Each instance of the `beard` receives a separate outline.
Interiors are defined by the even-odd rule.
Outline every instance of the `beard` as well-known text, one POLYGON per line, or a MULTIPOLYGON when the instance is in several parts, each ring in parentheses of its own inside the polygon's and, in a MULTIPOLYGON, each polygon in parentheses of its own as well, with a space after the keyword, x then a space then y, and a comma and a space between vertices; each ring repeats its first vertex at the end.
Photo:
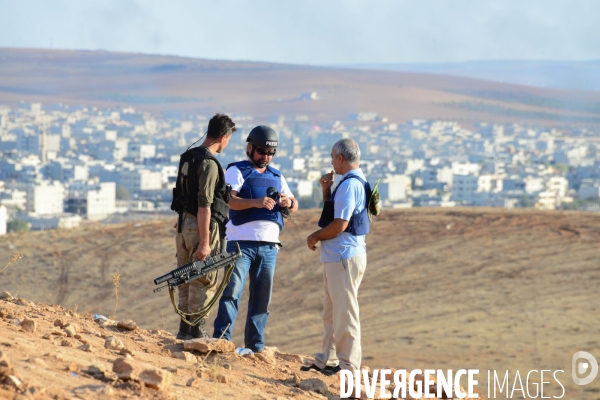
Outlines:
POLYGON ((269 162, 268 160, 260 161, 255 160, 254 157, 254 150, 250 152, 248 152, 246 153, 251 162, 257 167, 262 169, 268 166, 269 162))

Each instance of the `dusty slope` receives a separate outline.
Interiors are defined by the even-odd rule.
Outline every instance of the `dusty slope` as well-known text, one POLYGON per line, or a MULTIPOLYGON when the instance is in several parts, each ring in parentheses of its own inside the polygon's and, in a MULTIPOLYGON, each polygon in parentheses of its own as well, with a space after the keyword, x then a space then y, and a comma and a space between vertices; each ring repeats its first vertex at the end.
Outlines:
POLYGON ((0 50, 0 101, 16 104, 19 100, 104 106, 131 105, 139 109, 154 111, 172 110, 208 114, 219 112, 249 113, 262 120, 274 114, 309 116, 311 121, 346 119, 351 112, 374 111, 395 123, 414 118, 457 120, 467 124, 476 121, 496 121, 500 122, 535 121, 555 124, 585 122, 598 124, 600 97, 597 93, 545 89, 440 75, 382 71, 342 69, 268 63, 223 61, 126 53, 82 51, 15 49, 5 48, 0 50), (300 101, 300 94, 316 90, 321 98, 317 101, 300 101), (569 110, 569 104, 574 101, 585 106, 569 110))
MULTIPOLYGON (((61 307, 41 303, 35 304, 23 299, 4 298, 0 303, 0 399, 96 399, 121 398, 190 399, 288 399, 334 399, 339 392, 339 381, 336 376, 326 377, 314 371, 301 372, 303 357, 279 352, 274 349, 262 354, 241 357, 233 353, 184 351, 184 344, 169 333, 160 330, 126 329, 114 325, 116 321, 108 321, 104 324, 97 323, 90 315, 83 315, 61 307), (113 367, 124 360, 132 366, 141 364, 148 371, 130 379, 117 375, 124 371, 113 367), (305 386, 312 380, 321 379, 321 387, 312 390, 305 386), (105 347, 108 340, 114 343, 122 342, 117 347, 105 347), (33 331, 24 328, 28 322, 36 325, 33 331)), ((309 364, 313 359, 305 358, 309 364)))
MULTIPOLYGON (((453 210, 416 209, 407 211, 388 211, 377 221, 369 238, 369 266, 360 291, 361 319, 363 326, 363 362, 371 367, 420 368, 471 368, 503 370, 564 369, 561 381, 574 398, 598 398, 599 381, 584 388, 576 387, 569 378, 572 353, 579 350, 600 354, 597 319, 600 300, 597 293, 600 276, 600 215, 585 213, 457 209, 453 210)), ((148 223, 103 227, 99 226, 71 231, 38 232, 26 235, 8 235, 0 239, 1 266, 17 249, 26 255, 0 275, 0 288, 36 302, 58 303, 84 311, 112 315, 116 306, 111 274, 121 272, 117 318, 131 318, 147 329, 174 330, 177 323, 166 294, 152 294, 152 279, 174 266, 172 218, 148 223)), ((301 212, 287 225, 282 237, 284 248, 280 253, 267 336, 268 344, 293 353, 312 354, 320 347, 321 271, 317 255, 306 249, 304 238, 316 226, 317 212, 301 212)), ((241 316, 235 328, 235 341, 241 344, 242 320, 241 316)), ((486 376, 480 376, 484 388, 486 376)))

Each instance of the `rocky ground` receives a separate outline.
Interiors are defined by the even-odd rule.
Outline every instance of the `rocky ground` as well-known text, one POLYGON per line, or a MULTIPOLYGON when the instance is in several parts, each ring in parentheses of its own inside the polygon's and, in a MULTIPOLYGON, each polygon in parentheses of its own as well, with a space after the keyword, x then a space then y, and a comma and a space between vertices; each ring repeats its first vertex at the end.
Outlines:
MULTIPOLYGON (((579 212, 543 212, 532 210, 473 209, 421 209, 385 211, 374 223, 367 239, 368 265, 359 293, 362 329, 363 363, 373 368, 422 369, 452 369, 509 370, 512 376, 518 371, 549 369, 566 371, 560 376, 569 398, 600 400, 600 379, 585 387, 576 386, 570 378, 571 358, 576 351, 586 351, 600 358, 599 326, 596 319, 600 308, 600 214, 579 212)), ((173 217, 112 225, 90 224, 77 229, 0 235, 0 290, 36 303, 57 304, 87 318, 91 328, 98 330, 89 316, 100 313, 116 320, 132 319, 144 330, 175 333, 178 323, 166 292, 153 293, 152 280, 175 267, 173 217), (24 256, 5 268, 16 252, 24 256), (118 276, 118 291, 113 280, 118 276)), ((322 336, 322 271, 318 254, 307 249, 304 238, 315 229, 319 213, 311 209, 296 214, 287 222, 281 238, 284 247, 280 250, 265 342, 288 353, 313 355, 319 349, 322 336)), ((233 342, 242 346, 246 294, 234 329, 233 342)), ((479 375, 481 389, 486 390, 487 374, 479 375)), ((553 386, 549 396, 560 395, 560 387, 553 386)), ((61 351, 81 352, 75 348, 60 347, 61 351)), ((16 337, 30 337, 29 333, 21 333, 16 337)), ((102 340, 95 347, 104 350, 102 340)))
POLYGON ((315 371, 303 372, 300 367, 315 360, 307 356, 284 353, 275 348, 267 348, 264 352, 241 356, 235 353, 235 347, 232 342, 216 339, 177 340, 171 333, 157 329, 144 331, 132 320, 117 321, 80 314, 60 306, 29 302, 25 299, 12 297, 9 292, 1 292, 0 300, 0 399, 102 399, 107 398, 216 399, 228 398, 243 399, 339 399, 339 375, 327 377, 315 371))

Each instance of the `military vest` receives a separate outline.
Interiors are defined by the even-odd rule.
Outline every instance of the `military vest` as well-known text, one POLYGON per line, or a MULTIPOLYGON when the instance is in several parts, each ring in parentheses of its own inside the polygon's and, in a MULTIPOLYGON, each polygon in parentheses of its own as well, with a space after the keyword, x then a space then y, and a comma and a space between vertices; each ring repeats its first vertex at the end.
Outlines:
POLYGON ((180 214, 184 212, 197 216, 198 208, 198 200, 199 184, 198 167, 204 159, 212 160, 216 163, 218 170, 218 180, 214 189, 214 198, 211 207, 211 220, 219 224, 223 229, 220 231, 224 232, 224 226, 228 220, 229 202, 231 187, 226 184, 223 169, 218 161, 209 150, 202 146, 190 149, 181 155, 180 160, 176 185, 173 191, 173 200, 170 208, 180 214))

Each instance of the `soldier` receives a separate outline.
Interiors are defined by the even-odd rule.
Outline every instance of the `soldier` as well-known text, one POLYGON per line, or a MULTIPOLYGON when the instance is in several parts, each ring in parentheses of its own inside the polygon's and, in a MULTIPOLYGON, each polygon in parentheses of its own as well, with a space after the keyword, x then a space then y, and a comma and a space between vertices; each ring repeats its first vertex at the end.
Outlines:
MULTIPOLYGON (((216 114, 209 122, 205 140, 202 145, 188 150, 181 155, 177 180, 171 208, 179 214, 176 239, 177 261, 178 267, 199 260, 204 260, 209 254, 213 255, 219 252, 229 209, 228 202, 231 188, 226 184, 223 169, 214 156, 215 153, 221 153, 226 147, 236 129, 235 124, 226 114, 216 114)), ((217 273, 213 272, 190 283, 181 285, 178 290, 178 307, 187 317, 180 321, 177 339, 187 340, 200 337, 209 338, 205 328, 205 316, 192 326, 201 310, 206 307, 216 290, 217 273)))
POLYGON ((237 242, 241 250, 243 256, 237 261, 230 280, 220 300, 217 316, 214 322, 214 338, 222 337, 230 341, 242 294, 245 281, 249 276, 249 302, 245 328, 245 347, 257 352, 264 351, 264 332, 269 315, 268 307, 270 302, 277 255, 280 247, 279 234, 284 224, 284 214, 297 211, 298 205, 281 172, 268 165, 275 154, 278 143, 278 135, 274 130, 266 126, 256 126, 249 134, 247 141, 247 160, 228 165, 225 177, 227 182, 231 185, 230 220, 227 225, 228 252, 234 251, 237 242))

